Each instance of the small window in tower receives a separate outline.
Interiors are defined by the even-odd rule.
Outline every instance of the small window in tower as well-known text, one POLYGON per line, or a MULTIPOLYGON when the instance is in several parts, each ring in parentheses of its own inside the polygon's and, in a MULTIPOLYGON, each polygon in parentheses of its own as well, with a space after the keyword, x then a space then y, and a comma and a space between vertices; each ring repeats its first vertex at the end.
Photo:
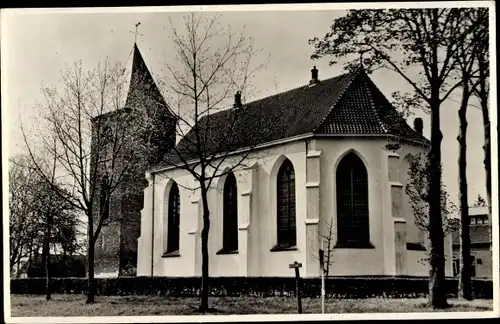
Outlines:
POLYGON ((478 265, 482 265, 482 259, 480 258, 478 258, 476 262, 478 265))

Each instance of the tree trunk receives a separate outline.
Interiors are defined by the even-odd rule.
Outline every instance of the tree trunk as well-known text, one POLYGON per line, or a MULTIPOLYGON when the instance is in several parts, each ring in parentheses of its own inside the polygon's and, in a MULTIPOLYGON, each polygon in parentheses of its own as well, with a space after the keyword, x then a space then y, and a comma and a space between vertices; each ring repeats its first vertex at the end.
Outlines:
POLYGON ((93 218, 91 214, 88 218, 88 224, 87 233, 88 243, 87 241, 88 247, 87 246, 88 253, 87 257, 88 265, 88 285, 87 298, 86 302, 87 304, 95 302, 95 293, 94 270, 94 257, 93 222, 93 218))
POLYGON ((205 312, 208 310, 209 274, 209 264, 208 243, 208 239, 210 227, 210 214, 208 206, 207 190, 204 183, 202 183, 201 188, 201 193, 203 205, 203 227, 201 235, 202 262, 202 279, 201 295, 200 312, 205 312))
POLYGON ((327 250, 328 251, 326 267, 326 272, 325 276, 328 277, 329 275, 331 262, 331 258, 333 251, 333 247, 332 243, 333 237, 333 220, 329 225, 329 230, 327 242, 328 245, 327 250))
POLYGON ((492 209, 492 200, 491 189, 492 185, 491 181, 491 152, 490 129, 490 123, 488 115, 488 110, 487 106, 482 108, 483 112, 484 134, 484 144, 483 148, 485 157, 484 158, 484 163, 486 174, 486 190, 488 210, 488 223, 491 224, 492 216, 491 217, 492 209))
MULTIPOLYGON (((17 247, 11 250, 10 261, 10 272, 12 273, 16 264, 16 260, 20 259, 19 258, 18 255, 21 254, 22 251, 19 251, 19 248, 17 247)), ((12 245, 11 246, 12 248, 12 245)))
POLYGON ((459 143, 459 203, 461 219, 460 236, 460 266, 459 289, 459 297, 463 298, 467 300, 472 300, 471 273, 470 240, 470 224, 468 208, 468 188, 466 170, 467 163, 466 158, 467 147, 466 140, 467 126, 468 126, 466 114, 469 96, 468 80, 464 79, 463 95, 461 105, 458 113, 460 124, 460 130, 457 139, 459 143))
POLYGON ((28 259, 27 266, 26 275, 28 278, 31 270, 32 264, 32 256, 33 246, 32 248, 33 243, 31 242, 30 247, 29 245, 28 259))
POLYGON ((440 130, 440 115, 439 88, 434 86, 432 90, 431 119, 431 148, 428 155, 430 180, 429 183, 429 263, 429 304, 434 308, 444 308, 448 307, 446 296, 445 275, 444 236, 441 206, 441 150, 442 134, 440 130))
POLYGON ((483 147, 484 153, 484 161, 483 161, 486 173, 486 189, 488 209, 488 223, 491 224, 491 208, 492 204, 491 197, 491 142, 490 133, 491 135, 488 102, 487 79, 486 71, 487 69, 487 64, 484 60, 480 59, 478 61, 480 76, 478 95, 481 107, 483 121, 484 133, 484 143, 483 147))
POLYGON ((40 247, 38 243, 37 243, 34 250, 33 256, 33 260, 32 267, 34 267, 32 271, 33 271, 35 277, 39 277, 40 267, 40 262, 42 261, 44 262, 40 256, 39 249, 40 251, 40 247))
MULTIPOLYGON (((16 268, 17 266, 16 274, 16 278, 19 278, 20 276, 20 270, 21 258, 19 257, 17 261, 17 265, 16 268)), ((23 251, 22 247, 20 250, 20 254, 22 255, 22 249, 23 251)))
POLYGON ((46 301, 51 300, 51 296, 50 281, 51 280, 50 275, 49 266, 50 268, 50 243, 51 217, 50 212, 47 216, 46 231, 44 241, 43 253, 45 261, 45 265, 46 287, 46 301))

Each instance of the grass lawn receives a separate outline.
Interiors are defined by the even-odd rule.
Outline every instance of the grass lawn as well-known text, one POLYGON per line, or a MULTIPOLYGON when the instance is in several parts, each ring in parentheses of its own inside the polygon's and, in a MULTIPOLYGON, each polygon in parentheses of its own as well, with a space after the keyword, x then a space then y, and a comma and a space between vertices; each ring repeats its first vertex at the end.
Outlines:
MULTIPOLYGON (((147 296, 97 296, 95 304, 89 305, 85 304, 85 295, 65 295, 54 295, 52 300, 48 302, 40 295, 11 295, 11 316, 121 316, 162 315, 181 315, 200 314, 196 312, 199 302, 199 298, 182 298, 147 296)), ((215 309, 211 314, 223 315, 228 314, 296 314, 296 299, 292 297, 269 297, 265 298, 245 297, 213 297, 209 299, 210 305, 215 309)), ((428 312, 433 310, 426 305, 426 299, 395 299, 374 298, 370 299, 326 299, 326 313, 396 312, 428 312)), ((450 299, 451 308, 444 310, 457 312, 468 311, 487 311, 492 310, 493 300, 474 300, 469 302, 455 299, 450 299)), ((303 298, 303 313, 321 313, 320 299, 303 298)))

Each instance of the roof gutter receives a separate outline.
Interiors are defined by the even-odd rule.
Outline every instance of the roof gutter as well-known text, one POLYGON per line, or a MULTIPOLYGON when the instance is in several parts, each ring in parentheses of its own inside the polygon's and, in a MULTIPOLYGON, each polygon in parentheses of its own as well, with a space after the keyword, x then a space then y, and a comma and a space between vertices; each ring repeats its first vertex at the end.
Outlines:
MULTIPOLYGON (((312 133, 307 133, 301 135, 290 137, 289 138, 272 141, 257 145, 254 147, 247 147, 233 151, 229 153, 222 153, 216 154, 214 158, 216 159, 222 156, 226 157, 236 155, 244 152, 248 152, 250 150, 256 150, 260 149, 274 146, 282 144, 301 140, 313 137, 315 135, 312 133)), ((163 171, 174 169, 184 165, 184 163, 180 163, 178 164, 172 165, 150 170, 147 172, 153 173, 157 173, 163 171)), ((192 164, 197 163, 200 159, 194 159, 187 161, 187 164, 192 164)))
MULTIPOLYGON (((390 134, 317 134, 310 132, 305 134, 300 135, 272 141, 257 145, 254 147, 247 147, 233 151, 229 153, 224 153, 216 154, 214 158, 216 159, 222 156, 226 157, 235 155, 252 150, 257 150, 274 146, 287 143, 298 141, 306 139, 327 137, 328 138, 334 137, 338 138, 351 137, 356 137, 360 138, 365 137, 371 138, 384 137, 384 138, 391 137, 398 137, 390 134)), ((163 167, 156 169, 152 169, 147 172, 153 173, 160 172, 178 168, 184 165, 184 163, 180 163, 163 167)), ((430 144, 420 141, 416 140, 405 139, 410 143, 412 143, 425 146, 430 144)), ((189 165, 199 162, 199 159, 193 159, 186 162, 189 165)))

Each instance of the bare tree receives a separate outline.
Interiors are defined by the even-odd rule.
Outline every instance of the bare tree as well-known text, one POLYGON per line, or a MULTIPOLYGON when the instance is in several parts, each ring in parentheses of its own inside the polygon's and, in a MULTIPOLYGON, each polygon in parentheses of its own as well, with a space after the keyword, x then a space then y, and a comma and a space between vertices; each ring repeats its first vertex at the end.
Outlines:
POLYGON ((22 129, 26 147, 35 170, 42 180, 68 204, 83 213, 87 219, 88 294, 86 303, 93 303, 95 294, 94 275, 94 247, 104 221, 110 217, 109 212, 110 197, 127 178, 135 172, 136 161, 127 157, 142 154, 134 147, 129 147, 126 143, 133 143, 136 136, 140 136, 131 122, 132 116, 129 109, 123 109, 126 87, 125 70, 119 64, 111 65, 107 60, 90 71, 84 71, 82 62, 76 63, 61 73, 61 85, 41 88, 46 102, 40 104, 40 129, 36 129, 30 133, 22 129), (53 174, 43 167, 54 160, 57 187, 52 180, 53 174), (100 201, 102 208, 95 208, 96 201, 100 201), (40 147, 35 147, 36 139, 40 142, 40 147), (44 125, 48 133, 42 131, 44 125))
MULTIPOLYGON (((25 156, 18 156, 10 160, 9 171, 11 193, 9 198, 10 214, 11 272, 17 264, 19 276, 19 268, 22 261, 29 257, 28 274, 31 270, 33 252, 38 255, 40 244, 42 248, 41 263, 35 258, 35 264, 44 266, 43 272, 47 279, 46 284, 46 299, 51 300, 51 281, 50 264, 51 260, 50 245, 54 247, 54 252, 58 248, 69 250, 76 250, 78 245, 76 236, 78 221, 74 208, 58 197, 52 188, 42 181, 32 166, 29 159, 25 156), (65 233, 64 237, 57 237, 55 233, 65 233)), ((50 181, 54 181, 53 165, 51 170, 47 171, 53 175, 50 181)), ((53 182, 54 186, 58 184, 53 182)))
MULTIPOLYGON (((323 241, 324 257, 324 265, 322 265, 325 275, 325 277, 329 277, 330 269, 333 265, 333 256, 335 247, 335 243, 333 235, 334 231, 334 226, 333 219, 325 220, 324 222, 326 230, 326 233, 319 235, 321 241, 323 241)), ((319 250, 318 253, 314 253, 314 256, 320 261, 319 250)))
POLYGON ((472 93, 479 99, 482 114, 484 133, 484 143, 483 147, 484 153, 484 165, 486 173, 486 198, 488 209, 488 217, 491 222, 492 203, 491 190, 492 185, 491 164, 491 131, 489 109, 489 56, 489 24, 488 20, 482 20, 480 26, 479 31, 476 32, 481 39, 477 41, 479 45, 476 49, 474 54, 477 61, 478 73, 477 86, 472 93))
POLYGON ((209 308, 208 302, 209 276, 209 262, 208 243, 210 227, 210 211, 208 205, 208 193, 216 179, 245 166, 245 162, 259 140, 265 137, 270 129, 269 125, 250 125, 258 130, 252 139, 243 138, 238 132, 250 116, 248 111, 243 107, 245 99, 251 89, 251 78, 265 63, 253 65, 253 60, 260 51, 254 49, 252 39, 244 37, 244 33, 233 33, 230 28, 220 28, 219 16, 205 17, 192 13, 184 17, 184 26, 178 27, 170 20, 171 40, 176 50, 177 65, 167 65, 169 78, 167 91, 171 94, 173 105, 177 111, 171 110, 180 124, 176 131, 178 136, 182 138, 178 145, 174 147, 164 160, 166 164, 185 170, 194 178, 196 185, 190 190, 200 190, 203 207, 203 227, 201 235, 202 267, 202 290, 199 311, 206 312, 209 308), (232 151, 244 140, 248 144, 240 155, 233 155, 232 151), (226 110, 236 92, 234 109, 226 110), (216 139, 220 142, 214 142, 214 134, 224 134, 216 139), (221 167, 225 163, 231 162, 229 168, 221 167))
MULTIPOLYGON (((485 40, 483 34, 486 33, 486 29, 478 28, 466 36, 463 43, 459 46, 456 53, 457 73, 461 79, 462 97, 458 113, 460 126, 457 140, 459 144, 459 206, 461 223, 460 230, 460 258, 461 262, 459 290, 459 296, 468 300, 472 300, 471 266, 470 242, 468 186, 467 181, 467 144, 466 137, 468 124, 467 119, 467 109, 469 105, 469 101, 475 90, 479 82, 479 75, 477 75, 477 67, 476 52, 482 47, 482 43, 485 40)), ((483 7, 478 9, 467 12, 462 23, 462 29, 467 29, 479 19, 483 16, 487 16, 487 11, 483 7)))
POLYGON ((35 181, 36 174, 32 170, 26 166, 29 160, 26 156, 17 156, 9 159, 9 227, 10 233, 9 237, 10 241, 10 271, 13 272, 15 267, 19 268, 20 264, 24 258, 31 254, 33 243, 37 235, 35 213, 32 200, 33 196, 33 187, 32 185, 35 181))

